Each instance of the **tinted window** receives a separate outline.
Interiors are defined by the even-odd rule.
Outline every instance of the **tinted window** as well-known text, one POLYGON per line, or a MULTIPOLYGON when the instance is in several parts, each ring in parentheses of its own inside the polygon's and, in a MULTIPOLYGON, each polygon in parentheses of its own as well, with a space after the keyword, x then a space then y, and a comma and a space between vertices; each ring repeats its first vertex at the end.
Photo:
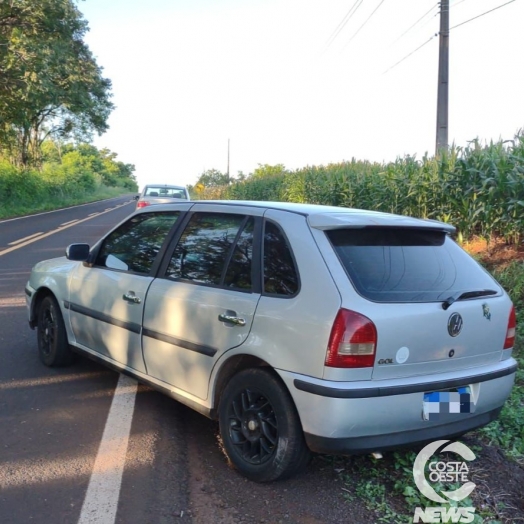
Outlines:
POLYGON ((250 290, 252 286, 252 279, 251 275, 252 267, 253 237, 254 219, 250 217, 239 236, 230 260, 224 279, 224 286, 234 288, 250 290))
POLYGON ((327 234, 350 278, 359 293, 369 299, 381 302, 419 302, 444 300, 456 293, 487 289, 499 290, 498 286, 490 276, 450 238, 442 232, 404 229, 372 228, 368 229, 347 229, 328 231, 327 234))
POLYGON ((285 296, 294 295, 298 290, 298 274, 293 259, 290 248, 285 237, 279 227, 270 222, 266 222, 264 233, 264 292, 268 294, 287 295, 285 296))
POLYGON ((167 271, 167 277, 188 280, 203 284, 221 285, 224 270, 231 257, 235 262, 228 273, 229 285, 240 287, 235 280, 239 272, 238 280, 243 280, 245 286, 245 276, 241 278, 240 274, 245 271, 246 263, 251 263, 250 250, 247 252, 249 259, 242 252, 248 245, 248 238, 244 237, 243 241, 233 254, 232 249, 246 220, 243 215, 216 213, 195 213, 187 225, 175 249, 167 271))
POLYGON ((105 239, 97 257, 96 265, 116 269, 126 270, 145 274, 149 273, 156 257, 167 235, 179 216, 180 212, 164 212, 162 213, 151 213, 136 215, 122 225, 105 239))

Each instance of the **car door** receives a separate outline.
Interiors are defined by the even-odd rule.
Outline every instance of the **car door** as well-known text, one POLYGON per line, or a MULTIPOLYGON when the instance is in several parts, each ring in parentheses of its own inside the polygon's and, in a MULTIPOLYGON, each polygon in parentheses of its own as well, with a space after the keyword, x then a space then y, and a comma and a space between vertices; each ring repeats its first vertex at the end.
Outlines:
POLYGON ((241 345, 248 337, 260 295, 258 238, 260 233, 262 209, 197 204, 192 209, 187 223, 165 260, 158 278, 150 285, 144 311, 143 350, 148 374, 162 381, 203 399, 207 399, 210 375, 215 362, 229 349, 241 345))
POLYGON ((81 346, 141 372, 146 372, 141 349, 141 333, 144 302, 147 291, 152 281, 156 258, 182 212, 178 211, 151 212, 134 215, 105 238, 98 249, 93 267, 80 264, 71 277, 69 303, 71 327, 77 343, 81 346))

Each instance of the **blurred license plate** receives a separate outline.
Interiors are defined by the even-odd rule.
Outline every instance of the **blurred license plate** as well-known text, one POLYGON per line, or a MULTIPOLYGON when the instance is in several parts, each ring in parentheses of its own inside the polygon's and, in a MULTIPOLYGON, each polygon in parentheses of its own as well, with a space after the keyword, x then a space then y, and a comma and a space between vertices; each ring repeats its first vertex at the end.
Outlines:
POLYGON ((462 414, 474 413, 475 407, 472 398, 470 386, 465 386, 441 391, 424 393, 423 402, 423 419, 431 421, 453 418, 462 414))

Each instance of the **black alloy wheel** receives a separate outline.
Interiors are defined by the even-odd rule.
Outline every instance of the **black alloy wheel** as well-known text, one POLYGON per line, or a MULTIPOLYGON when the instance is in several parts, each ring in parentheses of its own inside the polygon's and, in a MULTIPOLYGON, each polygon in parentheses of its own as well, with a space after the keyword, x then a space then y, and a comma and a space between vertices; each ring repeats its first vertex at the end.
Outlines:
POLYGON ((247 478, 259 482, 267 482, 292 476, 307 466, 311 454, 305 442, 299 417, 291 396, 277 374, 268 368, 255 368, 241 371, 230 380, 221 397, 219 405, 219 423, 223 446, 232 464, 247 478))
POLYGON ((73 354, 68 346, 67 335, 63 319, 59 306, 54 297, 48 295, 42 299, 38 307, 37 316, 37 336, 39 355, 42 362, 46 365, 52 367, 64 366, 70 364, 73 359, 73 354))
POLYGON ((247 387, 238 391, 228 407, 229 431, 231 440, 244 460, 252 464, 262 464, 271 458, 275 451, 278 440, 278 423, 273 408, 267 398, 257 391, 247 387))

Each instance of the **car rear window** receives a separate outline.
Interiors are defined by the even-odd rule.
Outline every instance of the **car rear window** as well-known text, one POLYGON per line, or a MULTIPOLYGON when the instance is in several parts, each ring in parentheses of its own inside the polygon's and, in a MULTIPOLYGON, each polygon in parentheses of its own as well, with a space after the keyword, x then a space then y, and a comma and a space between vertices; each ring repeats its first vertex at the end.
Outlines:
POLYGON ((187 199, 186 189, 182 188, 162 187, 147 186, 145 190, 145 196, 151 197, 172 198, 183 199, 187 199))
POLYGON ((494 279, 447 235, 439 230, 379 228, 374 228, 329 230, 326 233, 349 277, 358 292, 364 297, 377 302, 417 302, 442 301, 457 293, 486 289, 500 290, 494 279))

